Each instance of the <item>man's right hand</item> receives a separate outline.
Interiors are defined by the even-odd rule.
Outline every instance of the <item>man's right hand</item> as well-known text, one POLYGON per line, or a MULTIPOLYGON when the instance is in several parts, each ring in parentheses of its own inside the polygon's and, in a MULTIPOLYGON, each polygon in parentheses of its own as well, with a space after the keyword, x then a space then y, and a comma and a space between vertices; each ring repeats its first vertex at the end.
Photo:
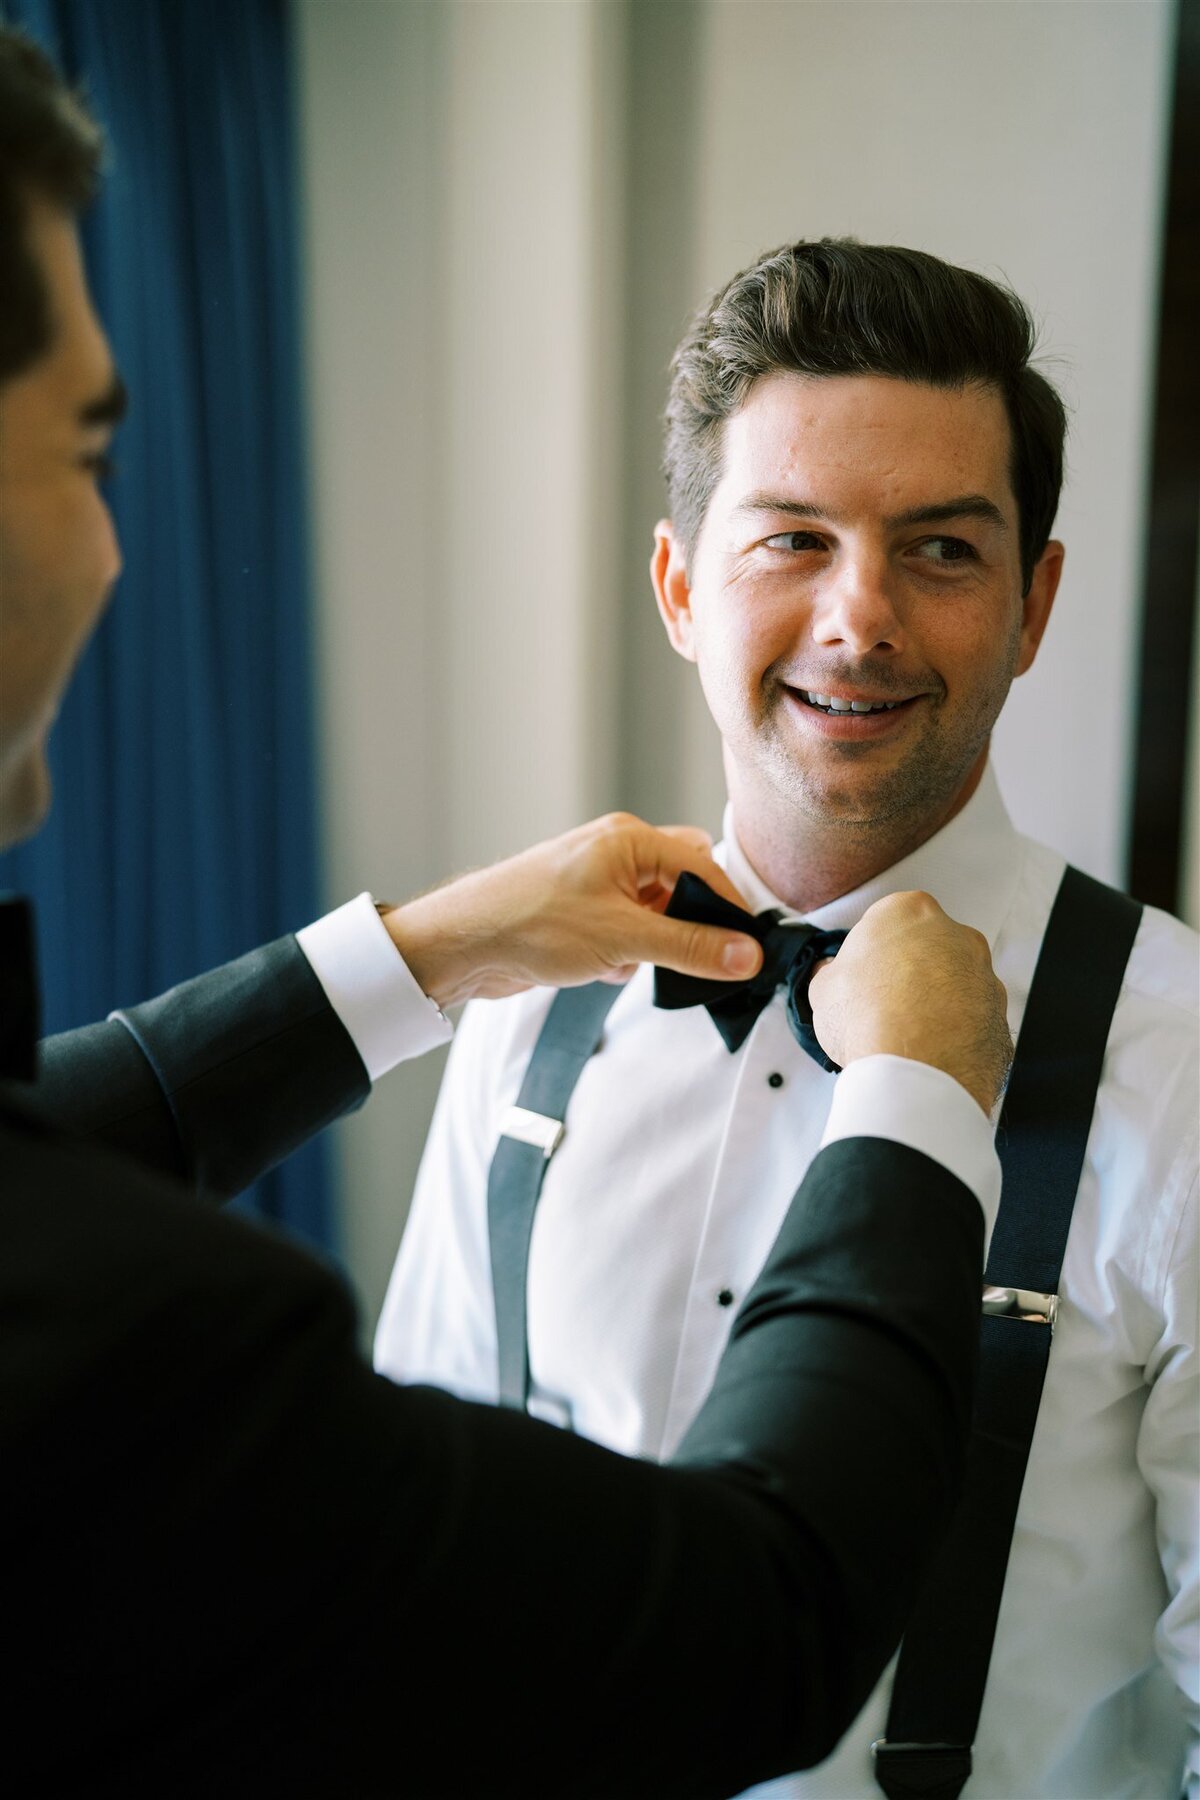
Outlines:
POLYGON ((657 829, 628 814, 610 814, 483 870, 479 870, 383 914, 383 923, 423 991, 444 1007, 473 998, 499 998, 536 985, 568 986, 596 980, 626 981, 643 960, 706 978, 750 978, 762 964, 761 946, 749 935, 662 916, 678 878, 685 870, 698 875, 733 905, 744 907, 744 899, 712 857, 709 833, 686 825, 657 829))
POLYGON ((920 891, 893 894, 875 903, 848 935, 837 957, 821 966, 809 984, 815 1031, 824 1050, 840 1066, 871 1054, 890 1053, 939 1067, 960 1082, 986 1113, 990 1113, 1004 1085, 1014 1050, 1007 1024, 1005 990, 993 971, 988 943, 980 932, 951 920, 931 896, 920 891))

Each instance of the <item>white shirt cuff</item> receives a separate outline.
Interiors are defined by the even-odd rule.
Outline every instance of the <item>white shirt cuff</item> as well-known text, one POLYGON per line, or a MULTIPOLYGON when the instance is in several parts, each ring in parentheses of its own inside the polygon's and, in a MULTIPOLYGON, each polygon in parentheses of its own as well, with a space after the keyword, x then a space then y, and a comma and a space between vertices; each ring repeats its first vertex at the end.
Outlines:
POLYGON ((373 1083, 399 1063, 449 1041, 453 1027, 434 1001, 424 994, 398 951, 380 917, 370 893, 364 893, 295 934, 326 995, 350 1035, 373 1083))
POLYGON ((854 1061, 838 1076, 821 1147, 845 1137, 862 1136, 891 1139, 930 1156, 948 1169, 976 1194, 985 1215, 985 1241, 989 1243, 1000 1201, 1001 1169, 994 1143, 994 1127, 968 1092, 947 1073, 920 1062, 881 1053, 854 1061))

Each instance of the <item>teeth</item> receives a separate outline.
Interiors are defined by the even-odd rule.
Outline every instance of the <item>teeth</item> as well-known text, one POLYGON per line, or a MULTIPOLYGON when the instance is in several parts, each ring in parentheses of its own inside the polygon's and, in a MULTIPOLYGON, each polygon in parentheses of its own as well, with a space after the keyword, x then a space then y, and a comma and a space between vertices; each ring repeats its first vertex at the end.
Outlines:
POLYGON ((822 709, 841 715, 850 713, 865 714, 881 710, 893 710, 899 703, 894 702, 882 703, 873 703, 854 701, 847 701, 810 691, 804 689, 805 697, 809 703, 822 709))

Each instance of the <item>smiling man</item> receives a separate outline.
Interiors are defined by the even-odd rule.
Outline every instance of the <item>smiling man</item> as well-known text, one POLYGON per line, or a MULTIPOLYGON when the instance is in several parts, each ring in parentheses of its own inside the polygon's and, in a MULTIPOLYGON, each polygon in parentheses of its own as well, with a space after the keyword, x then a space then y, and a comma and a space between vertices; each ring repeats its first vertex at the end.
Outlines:
MULTIPOLYGON (((994 1479, 986 1459, 952 1557, 914 1615, 894 1689, 886 1679, 830 1761, 769 1791, 818 1800, 900 1791, 987 1799, 1173 1797, 1196 1775, 1196 939, 1179 924, 1065 872, 1064 858, 1014 832, 988 764, 989 736, 1013 680, 1033 665, 1059 583, 1064 548, 1050 537, 1062 476, 1064 408, 1030 360, 1035 336, 1021 301, 994 283, 920 253, 845 241, 788 245, 737 276, 698 316, 674 359, 665 448, 671 519, 658 525, 650 573, 671 645, 695 666, 723 742, 729 798, 722 858, 755 909, 841 933, 885 893, 920 887, 987 937, 1022 1040, 1000 1138, 1006 1185, 989 1278, 1024 1298, 1008 1317, 984 1319, 985 1393, 1036 1425, 1028 1461, 994 1479), (1047 1374, 1031 1398, 1011 1360, 1036 1351, 1047 1374), (1034 1252, 1039 1233, 1057 1231, 1067 1248, 1034 1252)), ((546 1076, 565 1014, 548 990, 468 1011, 453 1051, 376 1344, 382 1369, 515 1404, 629 1453, 668 1458, 706 1395, 734 1312, 767 1256, 798 1170, 816 1153, 831 1103, 832 1077, 806 1047, 785 986, 758 994, 732 1049, 701 1006, 682 1009, 642 970, 593 1026, 575 1086, 559 1082, 552 1111, 566 1131, 551 1137, 525 1260, 505 1249, 512 1112, 546 1076), (512 1350, 513 1319, 527 1326, 527 1371, 512 1350)), ((980 1427, 990 1455, 1019 1436, 1004 1416, 980 1427)))
POLYGON ((742 848, 767 884, 794 905, 808 910, 857 886, 923 843, 971 799, 986 767, 988 738, 1013 678, 1031 666, 1051 609, 1064 557, 1060 543, 1045 543, 1025 577, 1010 470, 1009 425, 1001 395, 992 386, 934 387, 880 374, 824 378, 784 371, 761 377, 725 428, 720 478, 699 524, 659 524, 651 572, 672 645, 697 666, 725 746, 730 798, 742 848))

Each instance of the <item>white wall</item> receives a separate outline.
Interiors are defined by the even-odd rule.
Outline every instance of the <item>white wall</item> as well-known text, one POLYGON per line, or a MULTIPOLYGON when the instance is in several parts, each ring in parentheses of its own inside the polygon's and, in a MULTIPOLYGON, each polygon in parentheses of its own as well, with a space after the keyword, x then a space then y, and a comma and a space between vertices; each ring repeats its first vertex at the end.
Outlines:
POLYGON ((1195 929, 1200 930, 1200 567, 1198 567, 1191 695, 1190 737, 1185 787, 1180 916, 1195 929))
MULTIPOLYGON (((402 897, 457 869, 493 859, 603 809, 613 755, 611 633, 604 628, 603 602, 614 586, 615 537, 603 501, 617 479, 618 386, 610 372, 620 264, 608 240, 613 181, 597 137, 615 41, 606 9, 589 5, 430 4, 425 0, 296 0, 306 263, 320 733, 330 901, 370 886, 377 897, 402 897)), ((432 1060, 387 1078, 368 1110, 340 1129, 348 1258, 370 1312, 377 1307, 402 1222, 438 1071, 432 1060)))
MULTIPOLYGON (((300 50, 322 728, 331 899, 365 886, 395 896, 614 804, 717 824, 721 790, 715 738, 687 669, 662 646, 644 568, 660 507, 657 428, 669 353, 693 305, 761 250, 790 238, 842 232, 918 246, 1009 279, 1043 318, 1047 350, 1074 411, 1069 481, 1058 530, 1068 543, 1067 576, 1039 665, 1016 689, 997 737, 1001 781, 1019 823, 1107 879, 1122 875, 1170 16, 1163 0, 299 0, 293 0, 300 50)), ((351 1263, 370 1308, 376 1305, 399 1231, 435 1070, 395 1076, 342 1137, 351 1263)))

